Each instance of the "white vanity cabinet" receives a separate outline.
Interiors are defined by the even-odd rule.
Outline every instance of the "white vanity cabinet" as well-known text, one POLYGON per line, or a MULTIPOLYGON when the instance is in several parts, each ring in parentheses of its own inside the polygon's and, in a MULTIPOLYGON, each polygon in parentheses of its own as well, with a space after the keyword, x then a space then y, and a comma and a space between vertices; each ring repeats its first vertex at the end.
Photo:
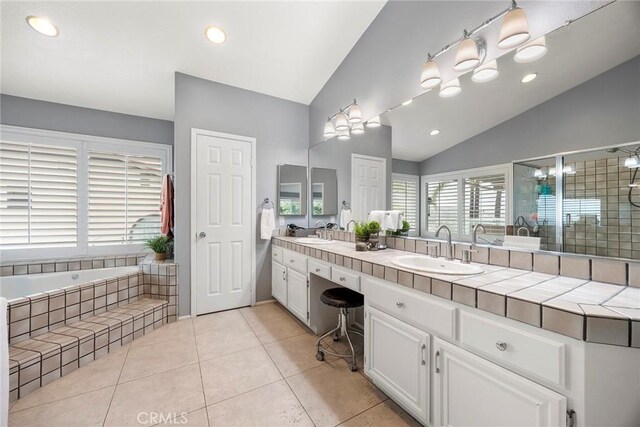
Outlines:
POLYGON ((566 413, 567 401, 565 397, 557 393, 456 346, 437 338, 434 341, 434 421, 433 426, 480 426, 558 427, 566 425, 566 413))
POLYGON ((272 254, 272 296, 304 323, 308 325, 308 290, 307 267, 307 259, 304 255, 274 247, 272 254))
POLYGON ((424 424, 429 424, 429 401, 430 335, 381 311, 369 306, 365 311, 365 372, 375 383, 401 406, 424 424))
POLYGON ((284 306, 287 307, 287 279, 286 275, 287 271, 286 267, 274 261, 272 264, 272 296, 284 306))
POLYGON ((289 268, 288 270, 287 293, 287 307, 291 312, 305 323, 307 322, 308 293, 308 285, 307 276, 299 272, 289 268))

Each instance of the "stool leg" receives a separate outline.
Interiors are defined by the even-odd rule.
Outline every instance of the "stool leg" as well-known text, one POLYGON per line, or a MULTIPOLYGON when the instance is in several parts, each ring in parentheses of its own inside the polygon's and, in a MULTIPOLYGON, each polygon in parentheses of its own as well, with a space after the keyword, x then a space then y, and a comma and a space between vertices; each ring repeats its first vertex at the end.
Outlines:
POLYGON ((337 336, 337 335, 341 329, 341 314, 339 314, 338 317, 338 323, 336 327, 322 335, 317 341, 317 350, 316 359, 321 361, 324 360, 324 353, 322 349, 321 343, 323 339, 331 335, 337 336))
POLYGON ((344 336, 345 334, 352 354, 351 362, 349 362, 349 366, 351 371, 357 371, 356 353, 351 340, 347 326, 348 318, 348 309, 341 309, 341 316, 344 322, 343 328, 344 332, 344 336))

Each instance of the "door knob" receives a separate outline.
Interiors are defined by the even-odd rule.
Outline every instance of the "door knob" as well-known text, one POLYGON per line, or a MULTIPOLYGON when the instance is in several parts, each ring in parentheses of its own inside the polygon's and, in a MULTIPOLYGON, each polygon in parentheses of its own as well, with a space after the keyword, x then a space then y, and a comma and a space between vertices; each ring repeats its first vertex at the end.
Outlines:
POLYGON ((206 232, 200 232, 199 235, 200 238, 202 238, 206 237, 206 232))

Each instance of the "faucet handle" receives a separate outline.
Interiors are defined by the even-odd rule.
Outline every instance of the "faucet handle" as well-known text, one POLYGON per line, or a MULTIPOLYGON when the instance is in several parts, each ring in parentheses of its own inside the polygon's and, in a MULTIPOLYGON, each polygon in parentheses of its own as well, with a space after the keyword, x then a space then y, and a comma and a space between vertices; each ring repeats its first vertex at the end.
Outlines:
POLYGON ((471 254, 475 253, 479 253, 479 250, 475 249, 467 248, 463 248, 462 251, 462 257, 461 262, 467 264, 471 263, 471 254))
POLYGON ((427 244, 427 254, 431 256, 432 258, 436 258, 439 256, 439 252, 440 246, 438 243, 430 243, 432 244, 427 244), (429 249, 434 249, 434 251, 433 252, 429 249))

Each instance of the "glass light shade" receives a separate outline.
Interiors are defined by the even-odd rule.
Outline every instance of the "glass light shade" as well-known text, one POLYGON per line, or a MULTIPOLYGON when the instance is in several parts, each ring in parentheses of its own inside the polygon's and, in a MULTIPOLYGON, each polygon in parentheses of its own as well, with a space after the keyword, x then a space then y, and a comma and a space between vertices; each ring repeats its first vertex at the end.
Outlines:
POLYGON ((546 42, 545 35, 539 38, 529 42, 524 45, 525 46, 518 47, 516 53, 514 57, 515 62, 520 63, 527 63, 535 61, 541 58, 546 54, 548 50, 546 46, 546 42))
POLYGON ((360 135, 365 133, 364 126, 362 123, 358 123, 351 126, 351 133, 354 135, 360 135))
POLYGON ((376 128, 381 126, 380 118, 379 116, 375 116, 367 121, 366 126, 369 128, 376 128))
POLYGON ((334 126, 332 122, 330 120, 325 123, 324 129, 324 133, 323 134, 325 138, 331 138, 335 136, 336 136, 336 131, 334 126))
POLYGON ((422 68, 421 77, 421 87, 424 89, 431 89, 441 84, 442 80, 437 63, 432 60, 429 60, 423 64, 422 68))
POLYGON ((443 98, 448 98, 453 97, 457 95, 461 92, 460 82, 458 78, 454 79, 441 85, 439 96, 443 98))
POLYGON ((338 139, 343 141, 351 139, 350 138, 350 133, 348 127, 346 130, 338 131, 338 139))
POLYGON ((640 167, 640 158, 639 160, 638 156, 633 156, 626 159, 625 160, 625 164, 624 162, 625 167, 630 168, 636 168, 640 167))
POLYGON ((491 61, 486 63, 474 69, 473 74, 471 78, 474 82, 478 83, 482 83, 490 81, 498 77, 499 73, 496 59, 491 61))
POLYGON ((351 124, 361 123, 362 121, 362 116, 360 107, 356 104, 355 104, 350 107, 348 119, 351 124))
POLYGON ((563 174, 572 175, 576 173, 576 172, 572 166, 568 165, 565 165, 562 170, 563 174))
POLYGON ((335 130, 339 133, 344 130, 348 130, 349 126, 349 122, 348 118, 346 114, 342 112, 341 112, 336 116, 335 121, 335 130))
POLYGON ((539 178, 543 177, 544 174, 543 173, 542 169, 536 169, 534 172, 534 177, 539 178))
POLYGON ((46 36, 53 37, 57 36, 59 34, 58 30, 55 25, 45 18, 36 16, 28 16, 26 19, 28 25, 36 31, 46 36))
POLYGON ((456 52, 454 70, 458 72, 462 72, 470 70, 474 68, 480 64, 480 57, 478 47, 475 39, 469 38, 465 38, 458 44, 456 52))
POLYGON ((522 8, 515 7, 508 12, 503 19, 500 30, 498 46, 499 48, 506 49, 517 47, 526 42, 530 36, 528 29, 528 22, 526 14, 522 8))

